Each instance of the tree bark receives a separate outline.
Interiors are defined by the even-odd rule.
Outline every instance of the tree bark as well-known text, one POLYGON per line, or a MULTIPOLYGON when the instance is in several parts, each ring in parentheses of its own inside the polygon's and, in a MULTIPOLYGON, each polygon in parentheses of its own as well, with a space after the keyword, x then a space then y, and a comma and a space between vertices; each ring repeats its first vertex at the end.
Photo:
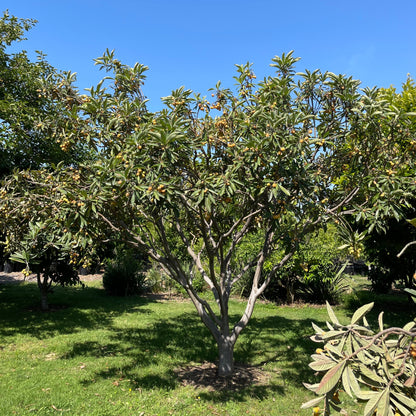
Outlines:
POLYGON ((40 272, 38 272, 37 275, 37 283, 40 291, 41 299, 41 310, 43 311, 47 311, 49 310, 48 297, 49 285, 48 287, 47 281, 41 279, 40 272))
POLYGON ((47 291, 41 289, 41 310, 44 311, 48 311, 49 309, 48 299, 47 295, 47 291))
POLYGON ((218 376, 224 377, 228 377, 232 375, 234 371, 234 361, 233 354, 234 346, 235 342, 232 341, 230 337, 221 337, 218 341, 219 357, 218 372, 218 376))

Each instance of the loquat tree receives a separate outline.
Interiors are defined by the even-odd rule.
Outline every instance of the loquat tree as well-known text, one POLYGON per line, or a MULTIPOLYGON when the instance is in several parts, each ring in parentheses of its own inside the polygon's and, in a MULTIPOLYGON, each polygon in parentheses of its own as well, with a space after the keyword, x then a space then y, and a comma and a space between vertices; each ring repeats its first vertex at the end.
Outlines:
POLYGON ((4 188, 1 194, 0 210, 4 217, 0 229, 0 261, 9 260, 11 254, 17 253, 11 260, 25 263, 37 273, 42 309, 48 309, 47 296, 53 282, 65 285, 79 283, 77 272, 69 263, 69 255, 75 250, 70 250, 67 242, 58 241, 58 230, 55 223, 53 227, 45 226, 49 222, 52 207, 47 207, 49 187, 39 187, 36 191, 39 195, 43 195, 47 198, 43 204, 31 198, 31 190, 37 186, 37 178, 41 176, 43 180, 53 179, 48 173, 59 163, 69 167, 75 167, 82 160, 94 158, 94 152, 82 139, 82 132, 78 131, 79 124, 73 112, 76 101, 80 99, 74 86, 75 76, 68 72, 59 72, 48 63, 45 56, 40 51, 36 61, 31 61, 24 50, 9 54, 8 48, 16 43, 25 40, 24 35, 36 22, 31 19, 19 19, 5 11, 0 20, 0 179, 4 179, 4 188), (32 181, 22 194, 15 194, 20 186, 10 188, 10 180, 5 178, 15 172, 11 182, 19 181, 18 171, 30 168, 32 181), (4 198, 7 189, 8 198, 4 198))
MULTIPOLYGON (((6 205, 29 190, 32 198, 40 206, 57 207, 56 211, 50 209, 49 223, 62 225, 68 232, 58 232, 62 239, 78 238, 85 247, 105 230, 110 231, 157 262, 169 276, 182 286, 194 304, 198 314, 217 342, 219 355, 218 375, 230 376, 234 369, 233 351, 236 341, 252 316, 256 301, 279 270, 291 259, 308 236, 330 220, 342 225, 344 216, 367 217, 380 227, 385 215, 400 215, 414 191, 415 182, 406 169, 415 154, 399 152, 382 129, 382 121, 389 115, 397 130, 406 129, 410 116, 397 112, 379 99, 377 89, 359 89, 359 82, 349 77, 316 71, 296 74, 294 66, 298 60, 291 52, 271 60, 277 74, 258 82, 250 64, 238 65, 235 92, 216 85, 211 101, 182 87, 163 98, 166 108, 155 114, 148 112, 141 90, 147 68, 138 64, 131 68, 119 62, 108 50, 96 63, 108 73, 104 81, 89 90, 89 96, 74 97, 72 111, 74 121, 86 142, 98 150, 97 160, 79 167, 79 174, 75 179, 64 165, 58 166, 51 179, 39 176, 34 182, 32 172, 28 171, 9 183, 2 204, 10 217, 14 215, 6 205), (233 288, 249 269, 254 276, 244 313, 234 321, 230 316, 229 301, 233 288), (195 267, 212 292, 212 302, 199 295, 193 284, 195 267), (240 247, 254 235, 256 243, 251 256, 236 260, 240 247), (271 268, 264 269, 264 264, 273 253, 282 253, 271 268), (177 243, 179 237, 184 251, 178 256, 177 243), (39 187, 50 192, 38 192, 39 187)), ((414 140, 413 136, 404 135, 402 140, 414 140)))
POLYGON ((24 50, 13 53, 8 53, 8 48, 16 43, 23 41, 25 33, 37 22, 31 19, 18 19, 5 11, 0 21, 0 177, 10 173, 15 169, 40 168, 63 161, 67 164, 75 164, 87 155, 87 148, 79 141, 71 147, 60 141, 63 135, 56 136, 57 131, 61 132, 66 129, 71 120, 71 117, 62 117, 61 107, 65 105, 56 94, 58 85, 66 88, 65 95, 66 101, 76 96, 76 90, 73 85, 74 75, 69 73, 59 72, 48 63, 44 54, 37 52, 37 61, 31 61, 24 50), (54 122, 44 124, 47 119, 54 122))

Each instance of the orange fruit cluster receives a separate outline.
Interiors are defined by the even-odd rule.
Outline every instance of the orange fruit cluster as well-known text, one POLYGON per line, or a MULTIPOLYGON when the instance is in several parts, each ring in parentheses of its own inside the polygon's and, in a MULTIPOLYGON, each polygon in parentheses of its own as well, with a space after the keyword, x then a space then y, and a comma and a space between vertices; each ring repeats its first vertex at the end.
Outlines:
POLYGON ((416 359, 416 343, 414 342, 413 342, 410 347, 410 354, 413 359, 416 359))

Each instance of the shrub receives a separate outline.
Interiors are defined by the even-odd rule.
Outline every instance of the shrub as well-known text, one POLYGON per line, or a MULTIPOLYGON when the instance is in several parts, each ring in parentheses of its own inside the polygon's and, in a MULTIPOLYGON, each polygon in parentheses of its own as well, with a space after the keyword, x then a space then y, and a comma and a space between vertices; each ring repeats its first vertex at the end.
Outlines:
POLYGON ((332 304, 338 302, 341 295, 346 289, 346 285, 344 284, 343 269, 336 265, 331 261, 321 259, 313 264, 303 265, 305 270, 303 274, 299 291, 301 298, 306 301, 316 303, 324 303, 327 301, 332 304))
MULTIPOLYGON (((300 285, 300 270, 297 259, 295 255, 295 259, 289 262, 279 270, 277 271, 275 279, 269 284, 264 293, 264 297, 269 300, 289 303, 293 303, 298 297, 300 285)), ((269 266, 271 268, 272 264, 265 266, 266 270, 269 266)))
MULTIPOLYGON (((388 222, 386 233, 378 233, 374 231, 364 240, 366 257, 371 265, 369 277, 371 281, 373 291, 380 293, 387 293, 391 288, 394 283, 410 288, 414 287, 414 281, 413 276, 416 269, 416 246, 409 247, 399 258, 397 255, 403 247, 403 242, 411 241, 416 239, 416 228, 412 226, 411 222, 405 221, 397 222, 394 218, 388 222)), ((413 211, 408 215, 415 215, 413 211)))
POLYGON ((389 270, 384 267, 380 266, 372 265, 369 271, 368 277, 371 283, 371 288, 375 293, 384 294, 390 291, 395 280, 395 274, 391 273, 389 270))
MULTIPOLYGON (((151 268, 147 272, 145 281, 146 287, 150 292, 155 293, 159 293, 165 291, 165 286, 167 282, 167 277, 156 264, 152 264, 151 268)), ((170 279, 172 282, 174 281, 170 279)))
MULTIPOLYGON (((335 303, 346 288, 342 283, 343 277, 339 270, 339 261, 344 261, 346 257, 346 252, 338 249, 342 242, 339 237, 335 226, 329 224, 325 229, 321 229, 308 240, 302 243, 296 255, 277 272, 274 278, 263 293, 264 298, 271 301, 291 303, 296 300, 302 300, 315 303, 323 303, 327 300, 331 303, 335 303)), ((248 297, 254 272, 250 270, 243 276, 235 287, 234 293, 248 297)), ((243 257, 251 257, 256 251, 256 240, 252 237, 237 255, 236 263, 243 257)), ((278 263, 285 254, 281 251, 274 253, 264 266, 263 271, 267 274, 272 268, 274 264, 278 263)))
MULTIPOLYGON (((305 257, 296 256, 276 273, 276 275, 264 292, 263 297, 270 301, 291 303, 297 300, 320 304, 325 302, 336 303, 347 286, 343 284, 344 278, 339 266, 330 260, 320 258, 315 254, 306 260, 305 257)), ((236 287, 235 293, 241 296, 248 296, 253 276, 253 271, 245 274, 236 287)), ((265 270, 273 265, 266 263, 265 270)))
POLYGON ((126 296, 138 294, 144 291, 145 274, 143 270, 143 263, 137 259, 131 251, 123 251, 113 260, 107 261, 103 278, 103 285, 107 293, 114 296, 126 296))
MULTIPOLYGON (((170 293, 177 293, 185 295, 186 293, 180 284, 176 282, 167 275, 157 264, 153 264, 151 268, 148 270, 145 281, 145 285, 147 289, 153 293, 169 292, 170 293)), ((199 272, 192 271, 192 285, 196 292, 200 293, 206 290, 207 286, 203 278, 199 272)))

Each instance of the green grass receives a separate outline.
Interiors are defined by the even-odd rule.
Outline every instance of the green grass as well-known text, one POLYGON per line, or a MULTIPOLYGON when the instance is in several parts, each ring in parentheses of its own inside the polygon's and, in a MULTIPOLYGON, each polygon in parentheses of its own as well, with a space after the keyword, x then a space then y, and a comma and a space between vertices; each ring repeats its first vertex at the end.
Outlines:
MULTIPOLYGON (((309 340, 312 320, 322 325, 326 319, 326 310, 322 307, 278 307, 272 304, 258 303, 249 326, 236 342, 235 361, 260 366, 270 373, 270 380, 267 385, 253 386, 237 391, 215 392, 180 386, 174 372, 175 368, 190 364, 216 360, 216 347, 210 334, 200 321, 191 302, 161 302, 144 297, 116 298, 107 296, 98 284, 85 288, 58 288, 50 298, 51 304, 64 304, 69 307, 52 312, 44 313, 30 307, 37 304, 39 296, 35 284, 0 286, 0 386, 2 393, 0 415, 54 415, 61 414, 86 416, 93 415, 161 415, 230 415, 277 415, 282 416, 311 415, 311 410, 300 410, 300 405, 314 396, 301 385, 303 381, 314 382, 313 372, 308 368, 309 356, 317 346, 309 340)), ((362 300, 358 291, 348 299, 346 308, 336 308, 340 319, 345 319, 362 300)), ((399 305, 389 322, 389 312, 385 315, 389 324, 410 320, 399 305)), ((244 310, 244 302, 231 301, 231 314, 236 318, 244 310)), ((352 409, 355 403, 347 401, 346 409, 352 409)))

